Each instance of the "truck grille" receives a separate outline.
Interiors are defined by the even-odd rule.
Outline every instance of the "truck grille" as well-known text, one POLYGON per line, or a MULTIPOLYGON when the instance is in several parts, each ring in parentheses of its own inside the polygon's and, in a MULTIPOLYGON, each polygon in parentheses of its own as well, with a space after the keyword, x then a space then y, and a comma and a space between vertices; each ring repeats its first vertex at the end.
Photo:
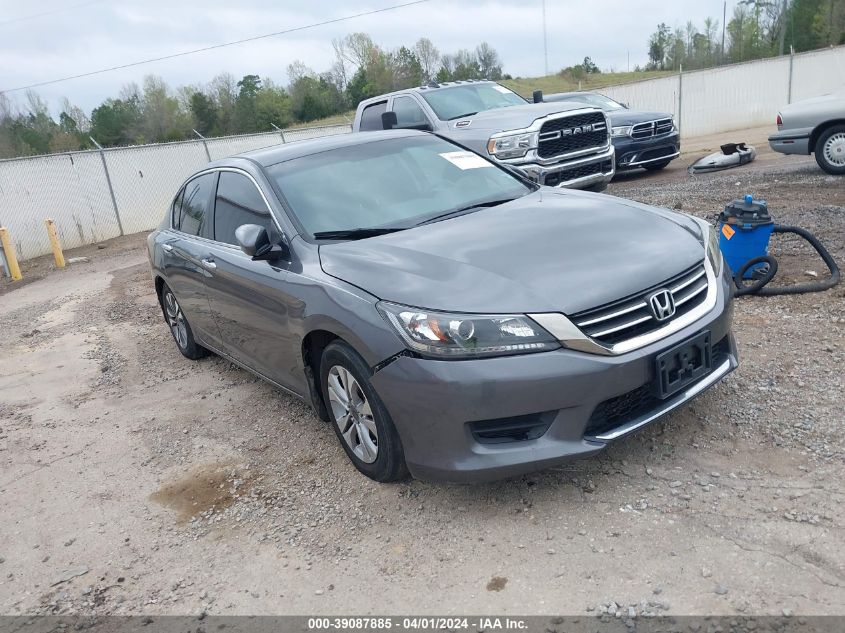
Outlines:
POLYGON ((543 158, 553 157, 564 153, 592 148, 597 149, 606 145, 608 140, 608 132, 605 117, 601 112, 591 112, 553 119, 544 123, 539 131, 539 140, 538 155, 543 158))
POLYGON ((671 118, 665 118, 634 125, 631 132, 631 137, 635 139, 645 139, 671 132, 673 128, 673 122, 671 118))
POLYGON ((605 345, 612 345, 655 330, 692 310, 704 301, 707 293, 708 283, 704 265, 699 264, 657 286, 648 289, 633 296, 573 315, 572 320, 586 335, 605 345), (662 289, 666 289, 671 293, 675 308, 674 314, 667 319, 659 321, 654 315, 648 303, 648 296, 662 289))

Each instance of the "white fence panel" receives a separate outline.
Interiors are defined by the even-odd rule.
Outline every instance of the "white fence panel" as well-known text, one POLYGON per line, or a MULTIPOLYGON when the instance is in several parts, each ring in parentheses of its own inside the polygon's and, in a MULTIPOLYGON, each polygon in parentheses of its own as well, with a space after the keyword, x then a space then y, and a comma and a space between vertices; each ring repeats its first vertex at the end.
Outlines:
POLYGON ((625 103, 632 109, 647 110, 670 113, 677 119, 678 111, 678 93, 679 83, 677 75, 663 78, 643 81, 600 89, 600 92, 620 102, 625 103))
POLYGON ((792 102, 839 91, 845 88, 845 47, 794 55, 792 87, 792 102))

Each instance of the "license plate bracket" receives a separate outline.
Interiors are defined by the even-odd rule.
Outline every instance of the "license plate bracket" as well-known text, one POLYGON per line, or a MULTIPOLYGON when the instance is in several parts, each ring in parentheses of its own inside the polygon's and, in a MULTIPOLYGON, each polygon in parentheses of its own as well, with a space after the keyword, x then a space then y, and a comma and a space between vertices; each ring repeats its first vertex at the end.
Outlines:
POLYGON ((655 359, 656 395, 661 399, 666 399, 710 372, 712 368, 712 349, 710 331, 705 331, 657 355, 655 359))

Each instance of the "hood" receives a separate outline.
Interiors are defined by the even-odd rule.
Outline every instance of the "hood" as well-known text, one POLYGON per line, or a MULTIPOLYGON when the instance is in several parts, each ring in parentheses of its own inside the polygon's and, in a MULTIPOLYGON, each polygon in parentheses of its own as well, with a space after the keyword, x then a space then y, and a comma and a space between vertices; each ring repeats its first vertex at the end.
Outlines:
POLYGON ((617 300, 657 284, 703 260, 704 254, 698 224, 686 216, 613 197, 570 190, 543 189, 515 201, 447 220, 375 238, 319 246, 322 269, 327 273, 361 288, 383 300, 434 310, 483 313, 578 312, 617 300))
POLYGON ((834 93, 806 99, 789 104, 780 108, 779 112, 785 117, 793 114, 801 116, 810 115, 817 112, 821 113, 825 113, 829 111, 833 108, 841 109, 845 107, 845 90, 834 93))
POLYGON ((458 130, 469 129, 481 129, 490 130, 495 132, 502 131, 522 129, 529 127, 536 119, 561 112, 584 108, 584 104, 576 103, 537 103, 504 107, 483 111, 468 117, 463 117, 454 121, 450 121, 450 129, 458 130))
POLYGON ((673 118, 673 115, 664 112, 644 111, 624 109, 625 110, 615 110, 606 112, 613 126, 620 126, 631 125, 660 119, 673 118))

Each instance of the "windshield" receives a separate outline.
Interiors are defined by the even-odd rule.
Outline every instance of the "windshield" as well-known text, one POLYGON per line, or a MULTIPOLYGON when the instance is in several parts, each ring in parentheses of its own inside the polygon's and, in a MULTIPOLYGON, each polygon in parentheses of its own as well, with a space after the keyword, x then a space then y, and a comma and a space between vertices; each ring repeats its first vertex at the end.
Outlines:
POLYGON ((302 226, 313 237, 315 233, 399 226, 406 228, 453 211, 492 201, 502 201, 523 196, 532 190, 528 185, 481 157, 434 136, 422 135, 418 137, 393 138, 342 147, 276 164, 267 169, 302 226))
POLYGON ((420 93, 434 111, 440 120, 451 120, 486 110, 517 105, 524 105, 528 102, 512 91, 496 83, 479 83, 477 84, 465 84, 439 89, 421 91, 420 93))
POLYGON ((623 105, 603 95, 596 93, 585 93, 566 95, 565 100, 570 101, 576 101, 600 108, 605 111, 611 111, 625 109, 623 105))

